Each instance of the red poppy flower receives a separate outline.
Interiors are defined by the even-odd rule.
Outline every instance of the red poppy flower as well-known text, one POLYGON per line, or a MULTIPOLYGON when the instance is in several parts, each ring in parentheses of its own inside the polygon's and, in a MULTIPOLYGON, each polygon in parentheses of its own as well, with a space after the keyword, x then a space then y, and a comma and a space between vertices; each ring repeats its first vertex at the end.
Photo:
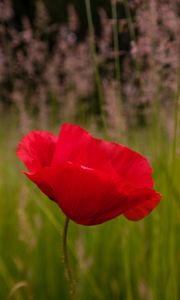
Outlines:
POLYGON ((87 225, 93 225, 102 223, 111 219, 119 215, 123 215, 128 219, 136 221, 141 219, 148 215, 152 210, 160 201, 160 194, 153 189, 152 170, 148 162, 145 157, 123 145, 109 142, 92 137, 87 131, 76 125, 68 124, 64 124, 61 129, 58 138, 49 132, 43 131, 32 131, 23 138, 19 144, 17 151, 18 156, 28 168, 29 172, 24 172, 30 180, 32 180, 47 196, 55 201, 69 218, 80 224, 87 225))

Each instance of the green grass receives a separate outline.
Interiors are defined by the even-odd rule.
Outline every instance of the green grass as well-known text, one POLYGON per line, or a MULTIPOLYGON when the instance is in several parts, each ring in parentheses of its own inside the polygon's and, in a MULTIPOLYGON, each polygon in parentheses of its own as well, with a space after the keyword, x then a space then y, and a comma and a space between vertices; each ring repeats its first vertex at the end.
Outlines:
MULTIPOLYGON (((101 300, 105 299, 138 300, 144 299, 161 300, 180 300, 179 280, 180 276, 180 240, 179 236, 180 228, 180 190, 179 186, 180 166, 180 158, 176 156, 176 168, 172 179, 170 163, 171 159, 171 145, 165 135, 160 135, 158 141, 153 138, 152 130, 145 129, 130 134, 127 140, 128 145, 148 156, 154 168, 154 176, 156 187, 163 195, 163 199, 158 207, 150 216, 139 222, 131 222, 122 217, 117 218, 102 225, 90 227, 85 227, 70 223, 68 240, 70 259, 77 285, 77 300, 101 300)), ((21 173, 22 166, 16 157, 15 152, 16 146, 21 135, 16 128, 2 124, 0 128, 0 226, 0 299, 64 300, 68 299, 68 287, 64 273, 64 266, 62 256, 62 232, 64 220, 64 216, 58 207, 50 201, 30 182, 21 173)))

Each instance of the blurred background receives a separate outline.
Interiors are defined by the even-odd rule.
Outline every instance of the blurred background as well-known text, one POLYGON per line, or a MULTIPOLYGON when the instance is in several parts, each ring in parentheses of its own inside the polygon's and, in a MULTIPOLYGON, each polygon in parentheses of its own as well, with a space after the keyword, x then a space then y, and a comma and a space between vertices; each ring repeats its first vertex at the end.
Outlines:
POLYGON ((69 300, 68 286, 65 278, 62 254, 62 234, 64 217, 61 211, 21 174, 22 166, 14 153, 21 137, 32 129, 51 130, 57 134, 61 123, 68 122, 79 124, 92 132, 95 136, 122 143, 146 155, 153 167, 153 175, 157 190, 163 195, 163 199, 157 209, 145 219, 139 222, 131 222, 120 217, 99 226, 85 227, 71 223, 68 240, 70 258, 77 287, 77 300, 84 300, 176 300, 180 299, 180 288, 179 284, 180 272, 180 189, 179 185, 180 171, 179 110, 180 82, 180 0, 118 0, 81 0, 77 1, 51 0, 0 0, 0 186, 0 299, 69 300))

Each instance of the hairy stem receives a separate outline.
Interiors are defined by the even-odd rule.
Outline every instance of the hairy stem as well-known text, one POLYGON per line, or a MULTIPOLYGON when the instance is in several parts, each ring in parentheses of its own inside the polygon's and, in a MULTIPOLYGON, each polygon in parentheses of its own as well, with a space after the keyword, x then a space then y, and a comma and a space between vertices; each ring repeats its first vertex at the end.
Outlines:
POLYGON ((70 220, 67 216, 66 218, 63 231, 63 255, 65 267, 65 271, 69 285, 70 289, 70 298, 73 299, 74 299, 75 295, 75 289, 74 280, 72 275, 72 271, 70 266, 68 252, 67 245, 67 241, 68 227, 70 220))

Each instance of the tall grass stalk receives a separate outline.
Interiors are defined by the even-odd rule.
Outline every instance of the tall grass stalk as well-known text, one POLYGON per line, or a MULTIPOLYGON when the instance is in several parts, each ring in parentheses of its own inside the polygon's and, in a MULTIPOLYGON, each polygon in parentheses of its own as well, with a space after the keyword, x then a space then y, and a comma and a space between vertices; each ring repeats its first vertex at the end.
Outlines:
POLYGON ((107 135, 107 131, 106 114, 104 108, 104 99, 102 85, 99 69, 97 59, 96 50, 95 35, 92 17, 91 9, 91 5, 90 0, 85 0, 86 11, 87 15, 88 24, 90 37, 90 48, 92 57, 92 61, 94 69, 95 76, 99 102, 99 106, 101 117, 102 122, 104 129, 107 135))
POLYGON ((24 281, 19 281, 21 282, 17 282, 10 291, 8 296, 6 300, 16 299, 16 298, 20 300, 20 299, 24 299, 22 297, 18 296, 18 292, 22 289, 27 289, 28 291, 28 297, 29 295, 28 299, 31 300, 33 299, 32 295, 28 282, 24 281))
MULTIPOLYGON (((171 282, 169 278, 169 281, 167 287, 167 294, 168 296, 174 298, 172 299, 178 300, 178 288, 179 288, 177 283, 176 278, 178 274, 176 270, 176 262, 173 257, 173 253, 175 252, 176 246, 175 234, 174 233, 176 230, 176 220, 174 216, 174 212, 176 211, 176 201, 173 196, 169 192, 171 200, 171 205, 169 209, 170 219, 171 220, 169 228, 169 243, 170 247, 169 252, 169 275, 171 278, 171 282)), ((174 126, 173 131, 172 152, 172 157, 171 176, 172 180, 173 184, 176 179, 176 162, 177 140, 178 127, 179 117, 179 109, 180 87, 180 61, 179 63, 177 81, 177 85, 174 102, 174 126)))
MULTIPOLYGON (((129 4, 127 0, 123 0, 126 16, 128 24, 129 31, 130 35, 131 41, 136 42, 137 36, 136 38, 136 33, 134 25, 133 20, 130 9, 129 8, 129 4)), ((138 80, 139 85, 140 95, 144 94, 143 93, 143 87, 144 85, 142 80, 141 67, 135 58, 134 63, 134 71, 136 75, 136 79, 138 80)))
POLYGON ((130 35, 132 40, 134 41, 136 40, 136 36, 135 32, 132 18, 131 13, 129 7, 128 1, 127 0, 123 0, 125 9, 126 16, 127 18, 128 24, 130 35))
POLYGON ((115 70, 116 78, 118 85, 118 93, 120 101, 120 105, 122 105, 122 95, 121 82, 121 78, 120 61, 119 38, 119 30, 117 14, 117 2, 116 0, 112 0, 111 2, 111 6, 113 22, 113 36, 114 44, 115 62, 115 70))
POLYGON ((172 155, 172 173, 174 176, 175 166, 176 153, 177 143, 177 135, 178 131, 179 113, 179 108, 180 90, 180 62, 179 65, 178 72, 177 87, 175 96, 174 107, 174 123, 173 138, 172 155))

